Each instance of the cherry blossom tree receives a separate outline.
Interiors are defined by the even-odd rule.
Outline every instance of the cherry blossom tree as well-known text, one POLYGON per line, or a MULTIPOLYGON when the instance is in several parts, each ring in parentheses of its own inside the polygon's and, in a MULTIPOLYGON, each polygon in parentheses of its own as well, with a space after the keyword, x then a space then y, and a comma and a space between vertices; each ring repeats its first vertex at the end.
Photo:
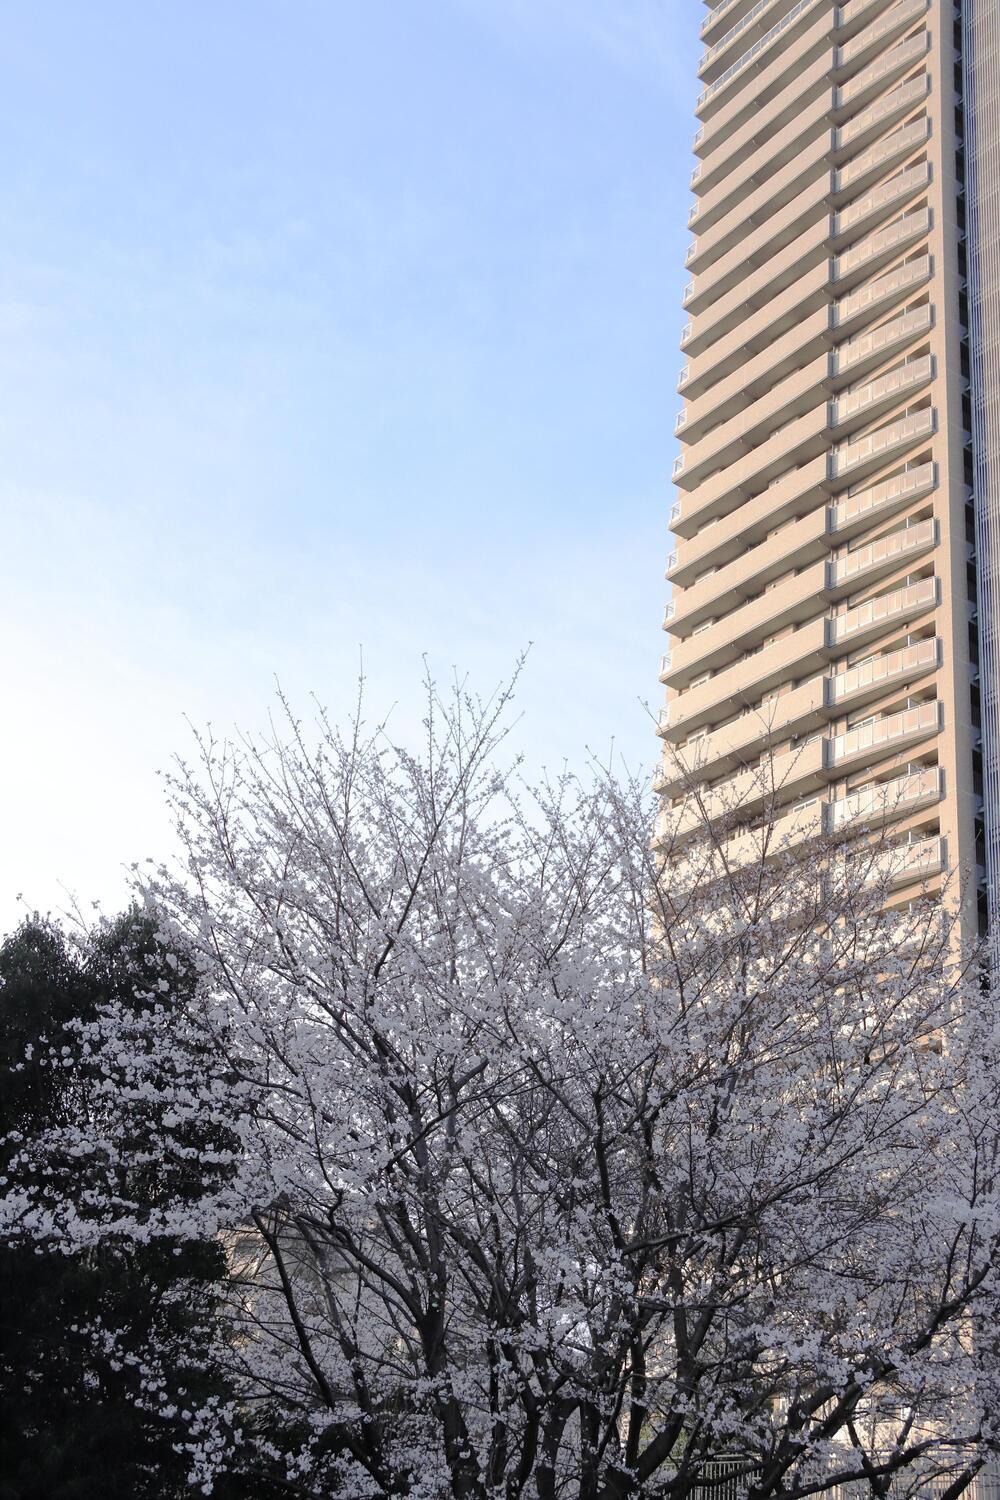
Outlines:
POLYGON ((871 1494, 961 1493, 998 1440, 998 1030, 977 952, 963 949, 948 899, 892 909, 900 853, 887 834, 855 827, 805 844, 776 836, 774 808, 748 844, 678 806, 652 844, 648 788, 603 769, 526 785, 506 738, 512 689, 483 704, 458 687, 442 701, 431 687, 421 752, 396 746, 384 725, 300 723, 287 707, 267 738, 202 739, 169 782, 185 856, 140 881, 162 942, 197 969, 192 995, 157 1027, 110 1009, 87 1036, 118 1105, 118 1126, 86 1121, 23 1145, 41 1163, 56 1145, 82 1165, 86 1196, 36 1172, 34 1192, 5 1204, 6 1229, 77 1252, 99 1241, 225 1237, 233 1270, 227 1359, 239 1396, 226 1410, 192 1411, 194 1475, 207 1485, 219 1468, 255 1470, 298 1496, 577 1500, 745 1494, 791 1500, 848 1485, 871 1494), (186 1161, 204 1135, 229 1143, 202 1154, 204 1193, 150 1204, 122 1189, 132 1113, 155 1099, 163 1161, 186 1161))

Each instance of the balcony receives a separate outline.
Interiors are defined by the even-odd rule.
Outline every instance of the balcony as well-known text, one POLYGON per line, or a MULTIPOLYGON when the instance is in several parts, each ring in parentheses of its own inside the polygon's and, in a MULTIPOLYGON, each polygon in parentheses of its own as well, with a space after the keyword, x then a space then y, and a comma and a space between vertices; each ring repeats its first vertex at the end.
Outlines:
MULTIPOLYGON (((830 262, 828 240, 829 220, 820 184, 811 191, 805 228, 771 252, 765 252, 756 242, 736 241, 729 250, 699 275, 699 299, 698 333, 689 350, 696 355, 731 331, 743 342, 753 339, 746 325, 760 320, 753 315, 767 308, 774 310, 774 323, 780 322, 780 305, 791 301, 792 307, 810 306, 806 288, 818 287, 824 302, 828 296, 830 262), (820 211, 815 215, 811 211, 815 205, 820 211), (753 271, 752 284, 747 281, 753 271)), ((811 306, 820 305, 813 295, 811 306)))
POLYGON ((780 431, 788 431, 790 424, 824 404, 831 378, 829 357, 821 354, 783 380, 779 380, 764 394, 708 430, 703 427, 689 433, 689 443, 685 451, 685 487, 692 488, 705 476, 715 474, 759 449, 780 431))
POLYGON ((698 799, 674 811, 674 836, 683 840, 737 811, 742 815, 753 813, 770 802, 775 795, 788 797, 820 788, 824 783, 824 740, 818 737, 792 751, 763 760, 760 766, 715 783, 701 791, 698 799))
POLYGON ((670 670, 671 658, 671 654, 669 651, 661 654, 658 677, 661 682, 664 682, 670 670))
POLYGON ((891 133, 837 170, 834 175, 834 191, 838 195, 852 190, 856 191, 882 172, 888 164, 915 150, 928 139, 930 132, 930 121, 925 117, 891 133))
POLYGON ((828 454, 828 473, 831 481, 853 479, 885 462, 892 456, 930 437, 936 429, 936 411, 930 407, 895 419, 877 431, 840 445, 828 454))
POLYGON ((870 275, 877 265, 890 259, 911 243, 927 235, 930 231, 931 221, 929 208, 921 208, 903 216, 892 224, 845 250, 833 263, 832 281, 836 286, 860 276, 870 275))
MULTIPOLYGON (((704 157, 700 193, 704 197, 732 192, 734 184, 745 183, 749 175, 762 177, 768 169, 783 162, 798 151, 800 143, 821 130, 829 132, 834 91, 829 76, 829 46, 822 53, 795 70, 776 71, 774 86, 767 97, 748 101, 739 93, 713 117, 711 148, 704 157)), ((755 96, 759 85, 755 82, 753 91, 755 96)))
POLYGON ((840 500, 832 508, 832 528, 838 533, 861 529, 873 520, 931 492, 937 485, 936 469, 933 461, 913 467, 868 489, 840 500))
POLYGON ((873 639, 896 625, 936 607, 939 597, 937 577, 928 577, 871 599, 832 619, 830 633, 831 645, 851 649, 873 639))
POLYGON ((781 858, 808 841, 821 837, 824 831, 824 815, 827 806, 817 799, 813 799, 754 829, 734 834, 727 842, 725 853, 730 869, 738 869, 781 858))
POLYGON ((840 112, 859 107, 870 97, 880 93, 889 79, 904 72, 926 54, 930 41, 928 33, 922 32, 903 41, 886 52, 834 91, 834 107, 840 112))
POLYGON ((930 0, 903 0, 849 41, 835 50, 834 66, 838 73, 847 74, 856 67, 864 65, 870 54, 881 50, 888 39, 897 34, 926 12, 930 0))
MULTIPOLYGON (((755 4, 713 44, 707 47, 699 62, 698 75, 701 79, 710 79, 713 72, 717 72, 717 66, 721 58, 740 42, 745 42, 752 31, 761 29, 780 4, 780 0, 756 0, 755 4)), ((776 28, 772 28, 763 34, 771 35, 776 28)))
POLYGON ((927 96, 930 86, 929 74, 924 73, 899 85, 853 116, 844 124, 838 127, 834 134, 834 148, 837 152, 862 144, 868 136, 876 133, 895 118, 913 108, 927 96))
MULTIPOLYGON (((840 298, 832 307, 834 325, 839 329, 846 328, 856 321, 867 317, 883 303, 909 293, 929 279, 933 265, 932 256, 924 255, 900 266, 881 277, 864 285, 840 298)), ((875 337, 879 330, 875 330, 869 337, 875 337)))
MULTIPOLYGON (((933 307, 928 304, 900 315, 868 333, 862 334, 840 346, 830 357, 830 375, 837 377, 851 375, 855 378, 862 373, 864 366, 877 363, 894 349, 928 333, 933 325, 933 307)), ((896 279, 890 276, 887 281, 896 279)))
POLYGON ((679 538, 688 539, 697 531, 705 528, 707 522, 734 524, 726 521, 736 510, 744 520, 753 517, 758 521, 767 514, 773 516, 772 526, 794 514, 804 512, 825 498, 825 487, 828 483, 826 454, 820 453, 817 457, 793 467, 753 493, 741 491, 718 493, 705 486, 686 496, 680 513, 671 523, 671 529, 679 538))
POLYGON ((793 373, 803 364, 829 352, 831 331, 828 306, 820 305, 794 325, 777 336, 763 349, 741 360, 705 391, 699 391, 699 376, 704 364, 698 362, 687 384, 688 438, 692 441, 766 397, 777 383, 793 373))
POLYGON ((832 708, 841 709, 849 702, 857 705, 875 698, 887 690, 906 686, 938 668, 941 661, 941 643, 939 637, 932 637, 871 658, 833 675, 827 681, 827 698, 832 708))
MULTIPOLYGON (((744 193, 718 193, 699 202, 698 225, 699 251, 695 269, 702 272, 739 245, 759 253, 763 246, 776 243, 780 246, 796 238, 810 222, 827 218, 834 179, 829 163, 830 131, 820 134, 779 167, 766 173, 765 180, 744 193)), ((703 275, 699 288, 699 304, 703 304, 708 286, 716 297, 724 289, 716 282, 708 283, 703 275)))
MULTIPOLYGON (((710 106, 716 106, 722 94, 749 66, 775 47, 783 39, 790 40, 799 22, 820 4, 820 0, 798 0, 784 16, 700 93, 696 102, 696 112, 700 114, 707 113, 710 106)), ((906 4, 915 4, 917 0, 906 0, 906 4)))
POLYGON ((924 161, 902 171, 888 181, 880 185, 835 214, 833 222, 833 237, 838 240, 850 237, 866 226, 889 214, 903 201, 927 189, 931 179, 930 162, 924 161))
POLYGON ((940 801, 943 794, 943 774, 940 767, 934 766, 886 781, 869 785, 848 796, 827 805, 827 828, 834 833, 849 828, 852 824, 877 825, 911 813, 940 801))
POLYGON ((685 254, 684 264, 687 268, 696 257, 698 252, 698 243, 697 238, 693 238, 685 254))
POLYGON ((928 355, 909 360, 894 370, 846 393, 830 404, 830 426, 837 428, 855 420, 860 424, 871 419, 880 411, 903 399, 930 382, 934 375, 934 357, 928 355))
POLYGON ((938 542, 937 523, 933 518, 910 525, 828 562, 828 587, 832 590, 849 588, 879 572, 886 572, 915 556, 921 555, 932 549, 938 542))
POLYGON ((839 773, 870 760, 883 759, 888 755, 938 734, 943 726, 943 703, 935 699, 887 716, 877 718, 831 738, 828 744, 827 765, 839 773))
POLYGON ((690 363, 685 363, 679 374, 677 382, 677 390, 680 391, 687 383, 690 376, 690 363))
POLYGON ((797 36, 795 50, 796 68, 789 69, 787 56, 781 48, 772 56, 767 56, 747 72, 742 86, 711 103, 695 152, 707 163, 724 151, 728 156, 734 131, 743 134, 744 125, 756 131, 766 118, 774 127, 775 119, 769 106, 795 92, 801 109, 810 109, 818 94, 822 98, 824 110, 829 108, 833 95, 831 72, 831 27, 833 18, 830 8, 820 7, 807 18, 806 28, 797 36))
MULTIPOLYGON (((723 775, 737 769, 750 758, 794 734, 805 735, 821 726, 825 717, 824 679, 817 677, 756 710, 747 710, 695 741, 669 751, 656 783, 657 791, 673 797, 683 791, 691 775, 723 775)), ((794 752, 804 756, 815 753, 808 743, 794 752)))
MULTIPOLYGON (((735 241, 727 251, 699 273, 699 296, 703 298, 703 305, 699 312, 697 348, 703 349, 733 327, 742 335, 742 328, 751 311, 773 304, 782 293, 793 293, 805 277, 821 272, 821 283, 825 290, 829 282, 829 219, 823 186, 822 181, 811 189, 805 223, 799 225, 791 238, 778 244, 770 254, 755 240, 735 241), (748 285, 748 275, 752 271, 756 273, 748 285)), ((781 214, 783 222, 790 205, 781 214)))
POLYGON ((720 0, 720 3, 711 8, 702 20, 699 30, 700 37, 704 38, 709 31, 722 19, 729 14, 734 12, 739 0, 720 0))
POLYGON ((678 557, 678 553, 675 548, 668 556, 666 567, 666 575, 668 578, 677 564, 678 557))
MULTIPOLYGON (((682 609, 686 616, 703 612, 713 615, 725 614, 741 605, 752 595, 758 594, 774 579, 794 566, 800 567, 825 557, 832 542, 827 506, 819 506, 803 517, 761 540, 757 545, 746 544, 739 548, 732 560, 684 586, 682 609)), ((672 557, 671 582, 676 581, 678 552, 672 557)))
MULTIPOLYGON (((820 673, 829 656, 828 619, 822 617, 809 620, 792 633, 759 648, 750 650, 708 680, 690 688, 671 701, 670 737, 675 742, 685 739, 694 730, 719 723, 740 703, 754 700, 783 684, 820 673)), ((675 662, 680 653, 674 649, 675 662)))
POLYGON ((687 419, 687 412, 683 410, 676 414, 674 430, 676 435, 680 435, 683 431, 686 425, 687 419))
POLYGON ((873 861, 868 873, 868 880, 884 882, 894 889, 917 882, 923 882, 944 871, 946 867, 946 840, 938 835, 928 837, 897 845, 879 854, 873 861))

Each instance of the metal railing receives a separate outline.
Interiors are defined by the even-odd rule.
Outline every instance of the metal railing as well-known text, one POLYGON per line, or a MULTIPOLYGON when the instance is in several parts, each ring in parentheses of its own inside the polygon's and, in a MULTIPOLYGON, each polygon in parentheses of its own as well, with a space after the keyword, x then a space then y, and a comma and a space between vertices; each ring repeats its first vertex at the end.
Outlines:
POLYGON ((871 750, 896 742, 934 733, 940 728, 942 707, 941 700, 935 700, 876 719, 830 738, 828 745, 828 764, 833 767, 871 750))
POLYGON ((831 477, 840 477, 852 468, 870 458, 880 455, 886 451, 932 433, 936 425, 936 410, 929 407, 896 419, 873 433, 868 434, 853 442, 844 443, 830 452, 828 456, 828 466, 831 477))
POLYGON ((896 71, 902 71, 925 52, 929 44, 929 36, 925 33, 905 40, 892 48, 835 91, 835 107, 840 108, 845 107, 859 94, 876 85, 886 76, 896 71))
POLYGON ((910 552, 922 550, 934 545, 936 538, 936 523, 932 518, 903 528, 831 561, 828 565, 828 583, 830 587, 837 586, 856 578, 870 568, 891 559, 900 558, 910 552))
POLYGON ((940 663, 940 638, 932 637, 925 640, 869 659, 828 678, 827 701, 833 706, 863 691, 911 674, 931 670, 940 663))
POLYGON ((897 29, 926 10, 929 0, 903 0, 850 41, 835 50, 835 67, 847 66, 854 57, 879 41, 883 37, 897 29))
MULTIPOLYGON (((801 15, 818 4, 818 0, 796 0, 796 2, 781 20, 758 40, 748 51, 743 54, 699 95, 696 104, 696 110, 701 108, 757 57, 771 46, 784 32, 788 30, 801 15)), ((912 4, 915 0, 905 0, 905 3, 912 4)))
POLYGON ((855 495, 848 496, 831 506, 833 530, 840 529, 848 523, 899 499, 933 487, 936 477, 933 461, 914 466, 897 475, 855 495))
POLYGON ((776 5, 779 0, 757 0, 756 4, 715 43, 707 48, 703 54, 699 64, 699 75, 703 72, 707 64, 760 19, 761 15, 776 5))
POLYGON ((935 766, 861 788, 856 792, 828 804, 827 821, 830 831, 835 831, 849 823, 870 818, 884 819, 896 812, 902 813, 915 803, 940 798, 942 791, 942 773, 940 767, 935 766))
POLYGON ((930 329, 933 321, 933 308, 928 304, 900 315, 868 333, 859 336, 841 346, 831 357, 832 373, 839 375, 847 373, 853 365, 874 354, 881 353, 893 346, 930 329))
POLYGON ((838 425, 851 416, 856 415, 869 407, 908 391, 930 380, 934 372, 933 356, 928 355, 907 361, 896 369, 846 393, 830 403, 830 413, 831 425, 838 425))
POLYGON ((877 255, 897 248, 911 239, 915 239, 928 232, 930 225, 929 209, 923 208, 908 214, 844 252, 834 260, 832 280, 836 282, 865 264, 870 259, 877 255))
POLYGON ((929 75, 924 73, 897 86, 860 112, 843 125, 836 128, 834 136, 835 149, 842 149, 872 126, 896 113, 911 107, 927 94, 930 85, 929 75))
POLYGON ((904 154, 926 139, 930 132, 930 122, 926 117, 894 131, 836 171, 834 175, 834 190, 838 192, 846 190, 858 178, 878 168, 895 156, 904 154))
POLYGON ((843 209, 834 216, 834 234, 838 236, 848 231, 867 216, 897 199, 916 192, 930 181, 930 164, 925 161, 908 168, 843 209))
POLYGON ((937 602, 937 578, 932 576, 875 597, 832 619, 830 633, 832 642, 839 643, 848 640, 851 635, 898 616, 919 612, 926 608, 933 608, 937 602))
POLYGON ((925 255, 909 262, 846 295, 833 304, 834 320, 836 324, 845 322, 885 299, 930 276, 932 265, 931 255, 925 255))

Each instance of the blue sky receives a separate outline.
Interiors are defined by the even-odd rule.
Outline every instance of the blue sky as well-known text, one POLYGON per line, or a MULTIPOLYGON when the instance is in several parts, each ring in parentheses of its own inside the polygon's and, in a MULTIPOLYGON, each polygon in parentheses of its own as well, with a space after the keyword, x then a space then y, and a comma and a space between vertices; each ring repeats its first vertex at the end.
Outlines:
POLYGON ((338 717, 347 711, 363 646, 373 711, 397 704, 392 723, 406 739, 418 717, 422 653, 442 678, 456 665, 489 690, 531 640, 518 740, 533 765, 577 764, 612 741, 632 765, 652 761, 656 745, 641 700, 656 704, 680 312, 699 6, 669 0, 124 0, 1 3, 4 191, 0 204, 0 485, 4 514, 0 601, 7 682, 0 921, 8 927, 21 908, 122 900, 122 865, 171 847, 155 771, 189 744, 183 715, 224 728, 261 723, 277 676, 297 700, 313 690, 338 717))

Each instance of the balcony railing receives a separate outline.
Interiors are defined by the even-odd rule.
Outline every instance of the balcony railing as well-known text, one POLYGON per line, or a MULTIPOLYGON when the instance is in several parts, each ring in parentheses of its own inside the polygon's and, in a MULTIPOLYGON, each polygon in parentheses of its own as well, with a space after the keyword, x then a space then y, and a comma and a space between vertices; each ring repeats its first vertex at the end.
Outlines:
POLYGON ((864 265, 867 261, 892 250, 928 232, 930 227, 929 209, 923 208, 906 215, 843 253, 834 260, 833 281, 838 281, 864 265))
POLYGON ((682 296, 682 304, 686 306, 693 297, 695 290, 695 284, 692 279, 685 286, 682 296))
POLYGON ((926 95, 929 87, 929 76, 924 73, 894 88, 837 129, 835 133, 835 144, 837 149, 843 149, 859 136, 888 117, 910 108, 926 95))
POLYGON ((676 607, 674 601, 670 601, 665 605, 664 612, 664 624, 666 624, 673 619, 676 607))
POLYGON ((937 835, 893 846, 877 857, 867 877, 872 880, 888 879, 891 885, 896 886, 925 878, 943 869, 945 864, 945 840, 937 835))
MULTIPOLYGON (((696 102, 696 110, 700 109, 757 57, 772 46, 779 36, 789 29, 800 16, 817 4, 819 0, 796 0, 796 2, 780 21, 760 38, 748 51, 743 54, 715 80, 702 91, 696 102)), ((906 0, 912 4, 915 0, 906 0)))
POLYGON ((697 253, 697 247, 698 241, 696 237, 691 241, 685 254, 684 265, 688 266, 695 257, 697 253))
POLYGON ((908 262, 840 299, 834 306, 835 323, 840 324, 849 321, 861 312, 923 280, 931 273, 932 261, 929 254, 908 262))
POLYGON ((672 658, 671 653, 668 651, 661 654, 660 661, 659 675, 661 679, 670 671, 672 658))
POLYGON ((834 530, 841 529, 851 522, 909 495, 915 495, 933 487, 936 476, 933 462, 928 462, 911 468, 855 495, 847 496, 832 507, 832 524, 834 530))
POLYGON ((678 500, 672 504, 669 514, 669 522, 671 525, 681 518, 682 506, 682 502, 678 500))
POLYGON ((828 565, 828 581, 832 588, 851 581, 871 568, 893 559, 902 558, 910 553, 927 549, 936 542, 936 523, 932 518, 904 528, 833 560, 828 565))
POLYGON ((845 107, 855 98, 877 84, 885 77, 896 71, 902 71, 926 51, 929 43, 929 37, 925 33, 907 39, 891 49, 861 71, 853 78, 837 89, 835 93, 835 104, 837 108, 845 107))
POLYGON ((689 321, 682 331, 680 339, 680 344, 683 349, 689 341, 693 332, 693 324, 689 321))
POLYGON ((872 658, 834 675, 828 679, 827 701, 833 706, 865 691, 907 676, 935 669, 940 662, 940 641, 936 636, 872 658))
POLYGON ((841 346, 831 358, 832 374, 845 375, 853 365, 930 329, 933 321, 933 309, 927 304, 900 315, 868 333, 862 335, 841 346))
POLYGON ((870 751, 935 732, 940 728, 942 706, 940 700, 932 700, 893 714, 878 718, 833 737, 828 743, 828 763, 832 768, 861 756, 870 751))
POLYGON ((676 567, 678 559, 678 553, 677 549, 673 549, 668 556, 666 566, 666 572, 668 575, 676 567))
POLYGON ((847 190, 854 181, 872 171, 894 157, 912 150, 927 138, 931 123, 925 118, 894 131, 837 171, 835 175, 835 191, 841 192, 847 190))
POLYGON ((937 602, 937 578, 932 576, 866 601, 843 614, 832 618, 830 634, 832 643, 838 644, 849 640, 851 636, 895 617, 918 613, 935 606, 937 602))
POLYGON ((901 815, 917 804, 923 804, 941 799, 943 783, 941 768, 934 766, 862 788, 857 792, 827 805, 827 825, 831 831, 836 831, 853 822, 882 821, 894 815, 901 815))
POLYGON ((899 199, 917 192, 929 182, 930 168, 928 162, 921 162, 903 171, 852 203, 835 215, 834 233, 838 236, 848 232, 857 224, 873 213, 899 199))
POLYGON ((692 191, 700 179, 703 169, 704 164, 699 161, 692 170, 690 181, 692 191))
POLYGON ((676 414, 675 421, 675 435, 680 433, 686 425, 687 419, 687 413, 685 409, 676 414))
POLYGON ((884 427, 853 442, 844 443, 831 451, 828 457, 829 474, 834 478, 838 478, 869 459, 932 433, 935 429, 936 415, 934 408, 926 408, 918 412, 908 414, 889 423, 884 427))
POLYGON ((673 461, 672 472, 672 477, 677 478, 683 472, 685 465, 685 456, 681 454, 675 457, 673 461))
POLYGON ((736 0, 720 0, 719 4, 710 9, 706 16, 703 19, 700 28, 700 35, 703 36, 710 26, 715 23, 718 19, 736 3, 736 0))
POLYGON ((845 67, 858 55, 877 43, 881 38, 899 29, 911 20, 924 13, 929 0, 903 0, 848 42, 835 50, 835 67, 845 67))
POLYGON ((688 381, 690 374, 690 365, 686 362, 680 372, 677 383, 678 389, 682 388, 688 381))
POLYGON ((862 412, 867 408, 884 402, 924 384, 933 377, 933 356, 928 355, 907 361, 896 369, 845 394, 830 404, 830 420, 832 426, 837 426, 849 418, 862 412))
POLYGON ((715 43, 707 48, 699 62, 699 74, 717 56, 756 23, 764 13, 776 4, 778 0, 757 0, 756 4, 715 43))

